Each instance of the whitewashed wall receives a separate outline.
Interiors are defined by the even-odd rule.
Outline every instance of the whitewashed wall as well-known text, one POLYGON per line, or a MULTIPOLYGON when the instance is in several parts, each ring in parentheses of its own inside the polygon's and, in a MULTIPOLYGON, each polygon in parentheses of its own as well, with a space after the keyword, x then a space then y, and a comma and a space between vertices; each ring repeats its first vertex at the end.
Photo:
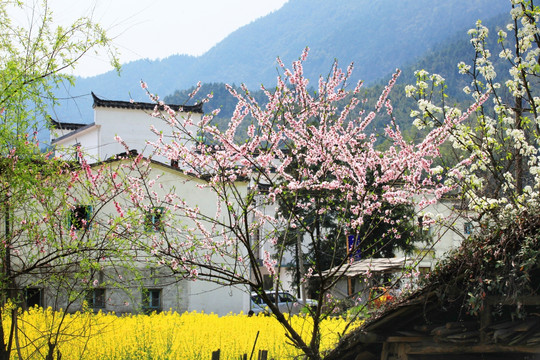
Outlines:
MULTIPOLYGON (((79 144, 83 150, 89 157, 91 162, 101 161, 126 151, 123 145, 114 139, 117 135, 122 138, 130 150, 136 150, 148 157, 153 154, 154 148, 146 142, 155 141, 158 137, 150 130, 153 125, 158 132, 163 132, 167 139, 172 133, 172 129, 166 122, 158 118, 152 117, 148 111, 135 109, 104 107, 94 107, 94 126, 66 134, 64 131, 57 130, 50 135, 57 138, 53 143, 57 150, 58 155, 72 150, 75 145, 79 144), (64 135, 63 138, 58 139, 59 135, 64 135)), ((195 124, 200 121, 202 114, 198 113, 178 113, 179 118, 190 116, 195 124)), ((161 156, 155 156, 153 159, 167 164, 171 161, 161 156)))

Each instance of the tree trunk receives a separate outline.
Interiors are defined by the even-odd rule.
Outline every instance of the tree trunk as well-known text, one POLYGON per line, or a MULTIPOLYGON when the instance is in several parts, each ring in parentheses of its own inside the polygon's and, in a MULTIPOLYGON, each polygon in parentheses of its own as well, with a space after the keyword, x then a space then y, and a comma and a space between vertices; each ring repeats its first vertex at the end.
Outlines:
POLYGON ((3 316, 3 308, 4 307, 0 308, 0 360, 9 360, 10 355, 8 350, 7 349, 7 345, 4 340, 5 338, 3 316))
MULTIPOLYGON (((516 149, 515 162, 516 190, 517 194, 521 195, 523 191, 523 157, 521 154, 519 149, 516 149)), ((522 119, 521 119, 523 111, 522 103, 522 99, 519 95, 515 100, 515 119, 516 129, 523 131, 522 123, 522 119)))
POLYGON ((302 234, 301 232, 297 232, 297 256, 298 276, 299 296, 305 303, 306 299, 305 287, 301 280, 301 276, 305 274, 304 269, 303 259, 302 248, 302 234))

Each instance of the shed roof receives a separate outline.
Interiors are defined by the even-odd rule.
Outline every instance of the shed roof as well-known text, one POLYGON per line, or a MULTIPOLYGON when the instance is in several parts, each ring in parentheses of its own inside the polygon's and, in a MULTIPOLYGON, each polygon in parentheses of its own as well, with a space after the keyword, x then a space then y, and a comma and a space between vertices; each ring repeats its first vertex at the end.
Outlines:
POLYGON ((540 215, 524 213, 508 224, 493 224, 481 233, 470 238, 433 273, 422 288, 393 304, 368 320, 359 328, 340 340, 340 344, 327 355, 326 359, 345 360, 363 358, 389 359, 398 354, 400 359, 447 359, 459 357, 463 359, 475 359, 496 358, 502 353, 511 353, 513 359, 530 359, 527 354, 540 354, 540 255, 540 215))
POLYGON ((404 257, 398 257, 394 258, 370 258, 358 260, 347 266, 337 266, 323 272, 323 276, 327 276, 332 273, 335 276, 340 276, 344 275, 348 277, 353 277, 366 274, 368 272, 382 272, 402 270, 410 261, 404 257))
MULTIPOLYGON (((88 124, 72 124, 75 125, 82 125, 80 126, 74 127, 74 130, 58 138, 52 140, 50 144, 57 144, 63 140, 73 137, 74 135, 78 135, 96 126, 95 122, 88 124)), ((71 129, 65 128, 66 130, 70 130, 71 129)))

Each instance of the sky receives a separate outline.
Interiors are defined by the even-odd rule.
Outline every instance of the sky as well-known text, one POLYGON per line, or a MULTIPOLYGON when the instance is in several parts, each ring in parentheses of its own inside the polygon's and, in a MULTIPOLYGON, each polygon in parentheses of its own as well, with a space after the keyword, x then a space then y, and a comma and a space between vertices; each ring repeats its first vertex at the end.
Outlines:
MULTIPOLYGON (((160 59, 175 54, 201 55, 234 31, 239 28, 282 7, 288 0, 48 0, 55 21, 62 24, 72 21, 78 17, 91 15, 94 21, 102 25, 118 50, 121 63, 142 59, 160 59)), ((105 54, 96 55, 88 54, 73 72, 80 76, 91 76, 111 70, 105 54)), ((33 0, 27 0, 28 4, 33 0)))

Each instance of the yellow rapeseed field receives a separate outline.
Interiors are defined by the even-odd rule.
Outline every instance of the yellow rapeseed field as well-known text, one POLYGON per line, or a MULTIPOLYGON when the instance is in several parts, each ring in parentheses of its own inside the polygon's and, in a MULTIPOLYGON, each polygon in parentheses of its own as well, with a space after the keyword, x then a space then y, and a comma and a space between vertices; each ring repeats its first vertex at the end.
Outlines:
MULTIPOLYGON (((259 331, 254 359, 259 349, 268 351, 270 359, 288 359, 300 353, 287 343, 284 330, 274 317, 237 315, 218 316, 214 314, 165 312, 148 315, 125 315, 82 313, 68 314, 35 308, 20 314, 18 321, 19 332, 14 342, 19 344, 20 352, 13 350, 13 358, 18 359, 20 355, 24 360, 43 359, 47 351, 47 341, 51 334, 59 333, 58 346, 63 360, 136 360, 210 359, 213 351, 221 349, 221 359, 238 359, 241 354, 250 354, 259 331)), ((346 324, 344 319, 328 319, 323 322, 321 329, 322 348, 327 349, 335 345, 346 324)), ((300 330, 307 339, 310 328, 311 317, 295 316, 292 321, 296 329, 300 330)), ((4 329, 9 330, 9 319, 5 319, 4 329)))

